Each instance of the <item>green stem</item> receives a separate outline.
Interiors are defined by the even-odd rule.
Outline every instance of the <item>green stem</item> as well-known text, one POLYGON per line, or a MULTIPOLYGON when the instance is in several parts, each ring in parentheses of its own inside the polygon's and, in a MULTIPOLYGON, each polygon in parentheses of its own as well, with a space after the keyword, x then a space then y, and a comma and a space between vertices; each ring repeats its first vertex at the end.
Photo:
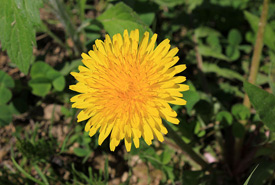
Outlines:
MULTIPOLYGON (((251 66, 250 68, 250 72, 248 80, 251 84, 255 84, 259 68, 260 62, 260 58, 262 53, 264 34, 264 32, 267 20, 268 8, 268 4, 269 0, 264 0, 263 5, 261 16, 257 33, 256 43, 255 41, 254 49, 251 66)), ((245 95, 243 104, 247 107, 250 108, 251 105, 248 97, 246 93, 245 95)))
POLYGON ((174 131, 166 121, 162 122, 167 129, 168 131, 168 136, 173 139, 178 146, 185 152, 189 155, 189 157, 193 160, 203 168, 207 168, 208 164, 203 158, 192 149, 188 144, 184 142, 180 136, 174 131))

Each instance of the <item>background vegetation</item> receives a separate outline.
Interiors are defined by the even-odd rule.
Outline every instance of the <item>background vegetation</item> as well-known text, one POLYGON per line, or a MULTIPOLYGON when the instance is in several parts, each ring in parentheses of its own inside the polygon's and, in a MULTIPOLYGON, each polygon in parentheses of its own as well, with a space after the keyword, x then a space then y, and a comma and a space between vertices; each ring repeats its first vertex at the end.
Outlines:
POLYGON ((189 185, 206 184, 241 184, 270 185, 275 183, 275 136, 275 13, 275 2, 266 0, 129 0, 122 1, 104 0, 0 0, 0 151, 0 184, 149 184, 185 184, 189 185), (158 43, 168 37, 173 47, 179 47, 180 63, 187 64, 187 69, 183 74, 188 80, 190 91, 184 93, 184 98, 188 102, 186 106, 174 106, 173 109, 177 111, 181 122, 176 126, 166 123, 169 133, 162 144, 155 140, 151 147, 142 142, 139 149, 133 148, 128 154, 122 144, 114 152, 110 152, 107 139, 100 148, 97 143, 97 136, 91 138, 83 131, 85 123, 76 123, 77 110, 71 108, 69 99, 75 94, 67 88, 76 81, 68 73, 76 70, 81 63, 80 54, 91 49, 95 39, 104 39, 104 34, 122 33, 124 29, 132 30, 137 28, 142 35, 144 31, 158 34, 158 43))

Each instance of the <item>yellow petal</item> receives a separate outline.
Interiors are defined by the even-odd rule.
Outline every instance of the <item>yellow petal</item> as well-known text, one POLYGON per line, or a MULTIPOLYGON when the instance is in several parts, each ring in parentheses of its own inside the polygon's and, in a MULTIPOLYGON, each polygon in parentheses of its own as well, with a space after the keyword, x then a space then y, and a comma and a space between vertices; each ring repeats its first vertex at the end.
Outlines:
POLYGON ((88 119, 89 118, 91 117, 85 113, 84 113, 83 109, 82 111, 80 111, 77 117, 77 122, 80 122, 88 119))

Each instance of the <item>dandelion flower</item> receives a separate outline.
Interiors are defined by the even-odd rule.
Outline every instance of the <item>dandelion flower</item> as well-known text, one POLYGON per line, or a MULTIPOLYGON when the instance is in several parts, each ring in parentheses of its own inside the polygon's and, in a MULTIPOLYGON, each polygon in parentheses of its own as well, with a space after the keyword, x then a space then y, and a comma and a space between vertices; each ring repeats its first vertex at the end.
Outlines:
POLYGON ((188 90, 189 86, 181 83, 187 79, 183 76, 174 76, 186 69, 186 65, 180 65, 174 66, 180 58, 176 56, 178 48, 170 49, 169 39, 163 41, 155 48, 157 34, 154 34, 149 42, 149 33, 145 32, 143 37, 139 43, 139 30, 137 29, 128 33, 127 29, 123 32, 123 37, 119 34, 114 35, 112 39, 106 34, 104 42, 100 40, 96 40, 92 50, 88 54, 82 53, 82 61, 85 66, 79 66, 79 73, 73 72, 70 74, 79 82, 74 85, 71 85, 69 89, 81 93, 71 98, 72 107, 82 109, 77 117, 78 122, 88 120, 85 127, 85 131, 88 132, 91 137, 99 131, 98 145, 101 145, 106 138, 110 135, 110 150, 114 151, 119 144, 121 140, 124 140, 127 152, 131 149, 132 140, 137 149, 139 146, 139 140, 142 136, 147 144, 151 145, 155 136, 161 143, 164 139, 162 134, 167 134, 167 130, 162 123, 162 118, 174 124, 178 124, 177 113, 171 109, 170 104, 185 105, 186 101, 182 97, 182 91, 188 90))

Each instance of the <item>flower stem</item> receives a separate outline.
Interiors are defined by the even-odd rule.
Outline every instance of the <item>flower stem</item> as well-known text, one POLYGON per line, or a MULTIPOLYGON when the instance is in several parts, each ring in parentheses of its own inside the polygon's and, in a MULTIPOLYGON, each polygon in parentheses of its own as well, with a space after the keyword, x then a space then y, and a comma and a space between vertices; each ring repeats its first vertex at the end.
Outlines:
MULTIPOLYGON (((252 63, 250 68, 250 72, 248 80, 251 84, 255 84, 256 78, 257 76, 260 63, 260 59, 262 51, 263 46, 264 32, 267 20, 268 8, 268 4, 269 0, 264 0, 263 5, 261 16, 257 33, 256 43, 255 41, 253 56, 252 59, 252 63)), ((250 108, 251 104, 250 102, 247 94, 245 94, 244 100, 243 104, 247 107, 250 108)))
POLYGON ((189 155, 189 157, 193 160, 203 168, 207 168, 208 164, 203 158, 192 149, 192 147, 191 147, 181 139, 181 138, 170 126, 166 121, 163 121, 164 126, 167 128, 168 132, 168 136, 173 139, 178 146, 185 152, 189 155))

